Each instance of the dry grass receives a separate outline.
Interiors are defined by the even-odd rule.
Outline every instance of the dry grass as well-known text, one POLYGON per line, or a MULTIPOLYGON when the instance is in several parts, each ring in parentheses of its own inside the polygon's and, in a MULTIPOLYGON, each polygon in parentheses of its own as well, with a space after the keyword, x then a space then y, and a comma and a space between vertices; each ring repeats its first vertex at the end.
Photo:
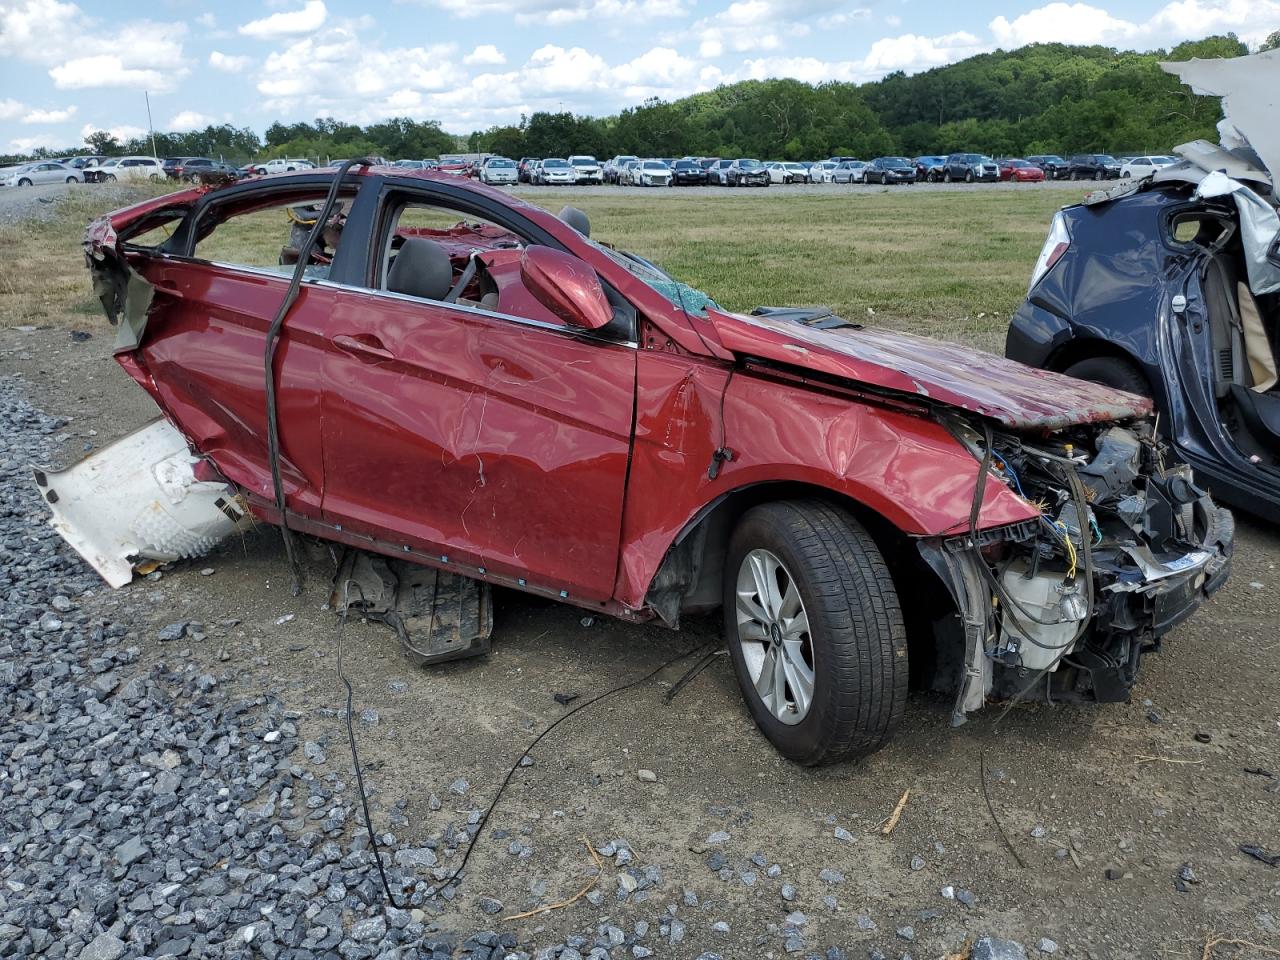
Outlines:
MULTIPOLYGON (((925 191, 834 188, 821 194, 791 194, 781 188, 711 197, 665 191, 642 195, 587 195, 566 191, 530 192, 531 199, 553 210, 571 202, 591 215, 594 235, 646 256, 734 310, 764 304, 826 304, 850 318, 1001 351, 1007 318, 1024 295, 1026 281, 1053 211, 1076 194, 1058 190, 925 191)), ((0 325, 53 324, 90 328, 106 324, 92 296, 79 245, 86 222, 120 203, 86 188, 59 203, 50 219, 0 228, 0 325)), ((273 209, 224 226, 209 239, 220 258, 272 265, 288 233, 283 214, 273 209)))

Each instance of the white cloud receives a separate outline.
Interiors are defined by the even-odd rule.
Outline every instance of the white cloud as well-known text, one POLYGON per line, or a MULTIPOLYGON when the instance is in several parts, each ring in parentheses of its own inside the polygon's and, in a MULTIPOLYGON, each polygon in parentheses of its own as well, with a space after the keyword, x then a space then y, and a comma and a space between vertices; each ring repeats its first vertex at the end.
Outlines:
POLYGON ((11 149, 15 152, 21 154, 26 154, 40 147, 49 145, 50 139, 49 135, 42 135, 40 136, 16 138, 9 141, 11 149))
POLYGON ((1256 45, 1280 24, 1280 3, 1275 0, 1172 0, 1145 21, 1134 21, 1115 16, 1104 9, 1082 2, 1067 3, 1057 0, 1009 20, 1003 16, 996 17, 988 24, 995 39, 1003 47, 1014 47, 1037 42, 1096 44, 1142 48, 1167 47, 1189 39, 1197 39, 1207 35, 1234 32, 1245 42, 1256 45))
POLYGON ((167 129, 176 132, 187 132, 195 130, 201 130, 216 123, 216 120, 196 111, 186 110, 180 112, 170 119, 167 129))
POLYGON ((172 89, 177 78, 173 73, 165 73, 155 70, 126 67, 121 57, 113 55, 100 55, 73 59, 48 71, 58 89, 76 89, 106 87, 127 87, 152 91, 165 91, 172 89))
POLYGON ((878 40, 873 44, 864 58, 855 60, 827 61, 811 57, 765 57, 745 60, 740 70, 726 76, 726 82, 744 79, 761 79, 788 77, 815 84, 826 81, 865 82, 896 70, 913 73, 969 57, 989 48, 970 33, 958 32, 937 37, 927 37, 910 34, 878 40))
POLYGON ((1052 42, 1083 44, 1112 43, 1133 37, 1139 29, 1136 24, 1113 17, 1104 10, 1085 3, 1054 2, 1022 14, 1011 21, 1000 15, 990 22, 989 27, 998 44, 1005 47, 1018 47, 1029 43, 1052 42))
POLYGON ((522 82, 530 84, 530 90, 539 94, 570 94, 594 89, 604 85, 608 78, 608 66, 602 58, 580 47, 565 49, 555 45, 548 44, 534 51, 524 68, 522 82))
POLYGON ((690 91, 691 86, 699 82, 701 66, 697 61, 684 57, 670 47, 655 47, 629 62, 616 67, 612 72, 613 76, 622 86, 623 95, 630 100, 641 100, 651 96, 659 96, 673 94, 682 95, 690 91))
POLYGON ((335 87, 332 77, 344 77, 344 82, 335 86, 358 100, 375 97, 403 89, 430 90, 442 89, 457 82, 458 71, 451 58, 455 51, 451 44, 382 50, 375 44, 364 42, 351 30, 341 26, 300 40, 269 54, 258 75, 257 91, 273 100, 266 105, 269 109, 279 109, 300 98, 312 103, 325 101, 324 91, 335 87))
MULTIPOLYGON (((687 14, 686 4, 694 0, 525 0, 516 6, 516 22, 520 24, 533 24, 545 28, 589 21, 612 24, 629 22, 648 23, 658 20, 683 17, 687 14)), ((512 5, 508 0, 414 0, 419 4, 441 9, 459 18, 504 17, 511 15, 512 5)))
POLYGON ((54 109, 50 110, 34 109, 22 116, 21 122, 25 124, 55 124, 65 122, 75 115, 77 111, 77 107, 73 105, 63 109, 54 109))
POLYGON ((803 37, 811 31, 805 20, 818 17, 832 25, 857 17, 866 11, 844 11, 845 0, 736 0, 722 11, 693 23, 692 33, 699 42, 699 54, 705 58, 716 58, 729 52, 770 51, 782 48, 787 38, 803 37))
POLYGON ((185 23, 113 18, 102 20, 88 15, 74 3, 57 0, 0 0, 0 57, 48 65, 56 87, 63 89, 94 87, 146 87, 157 93, 173 88, 186 71, 183 44, 188 28, 185 23))
POLYGON ((137 126, 129 125, 104 126, 91 123, 85 123, 80 130, 80 137, 85 140, 93 133, 104 130, 118 141, 123 143, 129 140, 144 137, 149 132, 145 129, 137 126))
POLYGON ((238 29, 239 34, 260 39, 270 39, 314 32, 324 25, 327 18, 327 8, 323 0, 308 0, 301 9, 292 11, 275 13, 242 25, 238 29))
POLYGON ((0 101, 0 120, 14 119, 22 115, 28 108, 19 101, 11 99, 4 99, 0 101))
POLYGON ((506 63, 506 58, 496 46, 491 44, 483 44, 475 47, 473 51, 462 59, 466 65, 502 65, 506 63))
POLYGON ((212 29, 216 27, 216 18, 213 13, 207 12, 200 15, 196 18, 196 23, 201 26, 207 29, 212 29))
POLYGON ((251 60, 249 56, 227 54, 214 50, 209 55, 208 61, 211 66, 221 71, 232 73, 240 72, 250 64, 251 60))

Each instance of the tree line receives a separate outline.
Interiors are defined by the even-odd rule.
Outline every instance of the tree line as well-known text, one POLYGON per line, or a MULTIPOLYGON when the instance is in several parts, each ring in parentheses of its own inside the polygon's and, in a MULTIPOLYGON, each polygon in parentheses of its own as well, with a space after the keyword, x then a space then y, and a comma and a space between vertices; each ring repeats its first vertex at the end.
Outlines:
MULTIPOLYGON (((330 118, 289 124, 273 123, 260 138, 253 130, 225 124, 187 133, 155 134, 157 155, 202 155, 238 162, 282 156, 329 159, 367 155, 396 159, 436 157, 451 152, 493 153, 511 157, 632 154, 650 156, 752 156, 764 159, 811 160, 834 156, 918 155, 968 150, 997 155, 1088 152, 1164 152, 1177 143, 1197 138, 1217 140, 1218 98, 1196 96, 1157 65, 1160 60, 1243 56, 1249 50, 1233 33, 1143 53, 1118 51, 1112 47, 1035 44, 1009 51, 1000 50, 909 76, 899 71, 869 83, 825 82, 811 85, 794 79, 748 80, 672 101, 654 98, 605 118, 540 111, 511 124, 459 136, 446 132, 438 122, 400 117, 363 127, 330 118)), ((149 136, 118 143, 108 132, 96 132, 86 139, 94 153, 152 153, 149 136)), ((35 156, 58 156, 84 150, 38 150, 35 156)), ((1280 46, 1280 31, 1263 48, 1280 46)))

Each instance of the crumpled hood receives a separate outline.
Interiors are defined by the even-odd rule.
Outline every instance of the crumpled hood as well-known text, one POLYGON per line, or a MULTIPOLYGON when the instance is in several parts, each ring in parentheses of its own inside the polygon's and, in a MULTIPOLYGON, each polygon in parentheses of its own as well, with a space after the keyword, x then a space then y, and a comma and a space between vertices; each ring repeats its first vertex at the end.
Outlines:
POLYGON ((1151 414, 1153 404, 1143 397, 1047 371, 959 345, 881 329, 848 326, 823 329, 784 319, 743 315, 708 309, 707 314, 723 346, 739 356, 758 358, 801 367, 862 384, 913 395, 985 416, 1011 429, 1049 431, 1070 425, 1122 419, 1151 414))

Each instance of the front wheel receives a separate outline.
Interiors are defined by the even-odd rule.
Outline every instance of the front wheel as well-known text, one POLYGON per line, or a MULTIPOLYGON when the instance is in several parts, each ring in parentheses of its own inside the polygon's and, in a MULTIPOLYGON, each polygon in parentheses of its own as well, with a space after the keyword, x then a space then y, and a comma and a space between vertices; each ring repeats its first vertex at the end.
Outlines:
POLYGON ((1104 174, 1102 170, 1095 171, 1093 179, 1096 181, 1102 181, 1104 178, 1104 174))
POLYGON ((1092 382, 1145 397, 1151 398, 1151 388, 1144 374, 1129 361, 1116 357, 1103 356, 1090 358, 1077 362, 1063 372, 1068 376, 1092 382))
POLYGON ((18 179, 18 186, 32 186, 33 182, 29 179, 25 178, 18 179))
POLYGON ((107 182, 117 182, 118 178, 115 174, 108 174, 106 178, 107 182))
POLYGON ((965 174, 965 183, 973 183, 974 179, 974 176, 971 170, 965 174))
POLYGON ((897 595, 884 560, 876 544, 851 514, 821 501, 785 501, 757 506, 744 515, 730 540, 724 577, 725 636, 736 674, 754 722, 781 753, 797 763, 814 766, 864 756, 884 746, 901 721, 907 693, 908 668, 905 630, 897 595))
POLYGON ((65 181, 66 183, 71 184, 77 182, 75 176, 68 176, 65 181))

